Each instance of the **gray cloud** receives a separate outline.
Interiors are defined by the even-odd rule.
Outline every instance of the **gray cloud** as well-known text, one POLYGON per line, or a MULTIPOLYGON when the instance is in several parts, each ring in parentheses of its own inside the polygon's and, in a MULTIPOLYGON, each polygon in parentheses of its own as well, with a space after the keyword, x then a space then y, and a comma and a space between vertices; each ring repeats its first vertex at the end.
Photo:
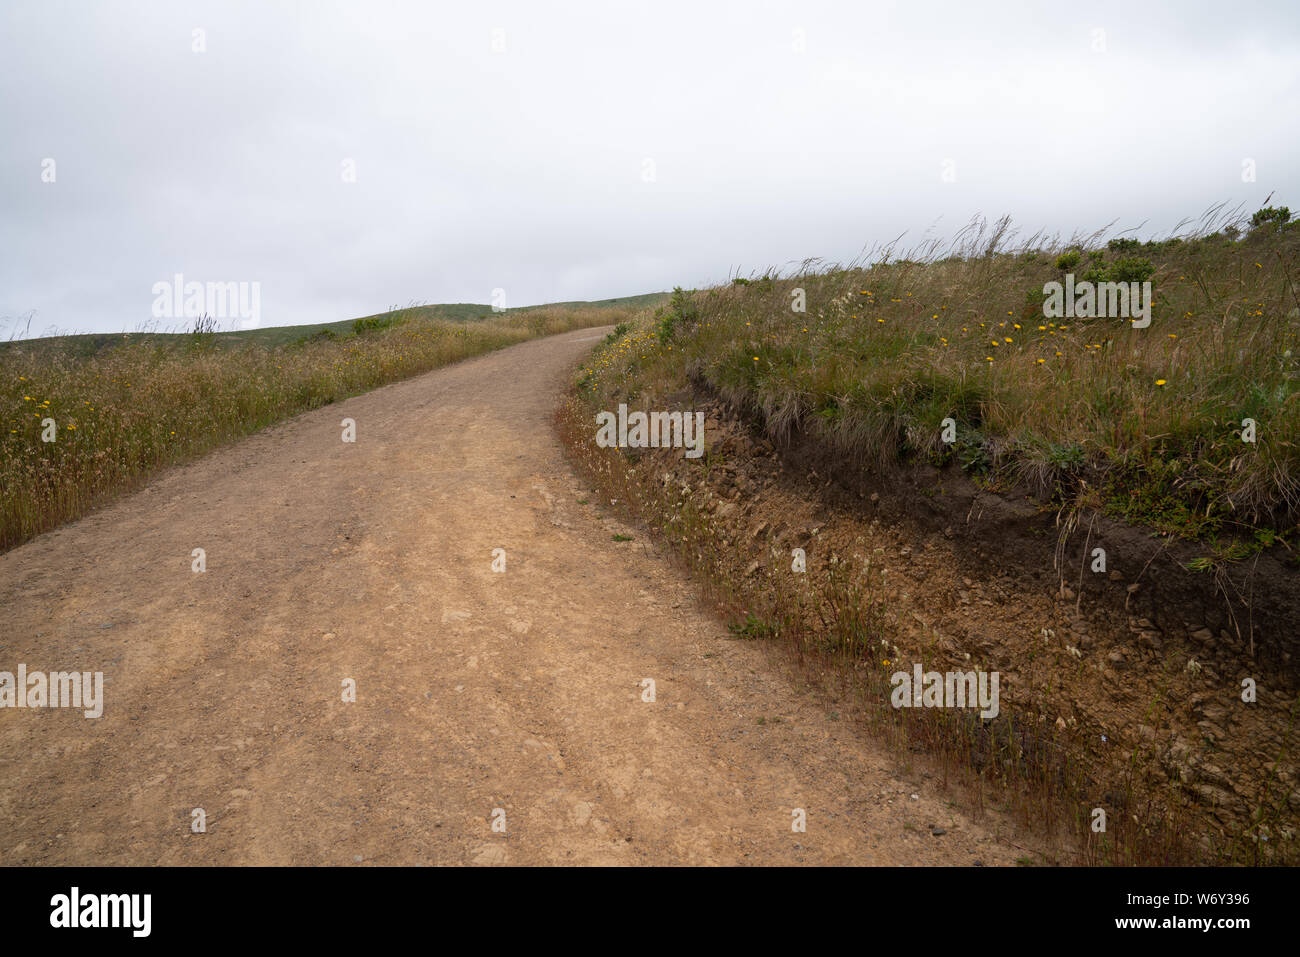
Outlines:
POLYGON ((1296 117, 1300 112, 1300 14, 1293 3, 1093 3, 1082 9, 1021 4, 707 3, 545 4, 53 2, 18 0, 0 8, 0 318, 35 312, 33 329, 130 330, 149 319, 153 284, 178 272, 193 280, 261 282, 263 325, 333 321, 412 301, 485 301, 501 286, 509 304, 615 296, 707 282, 812 256, 848 261, 873 242, 954 233, 973 213, 1012 214, 1023 229, 1070 233, 1116 221, 1155 234, 1219 201, 1255 208, 1269 194, 1300 207, 1296 117), (56 182, 41 182, 43 159, 56 160, 56 182), (205 30, 206 52, 192 52, 193 29, 205 30), (1242 182, 1244 160, 1256 162, 1257 181, 1242 182), (342 182, 344 161, 355 162, 356 183, 342 182), (492 50, 496 28, 504 31, 505 52, 492 50))

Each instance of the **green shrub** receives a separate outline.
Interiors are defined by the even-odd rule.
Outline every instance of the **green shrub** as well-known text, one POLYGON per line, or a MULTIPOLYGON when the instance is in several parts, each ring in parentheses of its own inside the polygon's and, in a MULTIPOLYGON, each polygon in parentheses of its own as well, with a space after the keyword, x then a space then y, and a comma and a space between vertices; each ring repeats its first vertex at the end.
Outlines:
POLYGON ((356 319, 353 323, 353 332, 358 336, 364 333, 388 328, 400 321, 396 316, 389 316, 376 316, 356 319))
POLYGON ((1253 214, 1250 223, 1253 228, 1271 224, 1282 225, 1288 223, 1291 217, 1291 213, 1288 207, 1264 207, 1253 214))
POLYGON ((1130 282, 1146 282, 1155 271, 1154 265, 1148 259, 1137 257, 1129 257, 1120 259, 1111 264, 1109 271, 1110 281, 1125 283, 1130 282))
POLYGON ((656 330, 659 343, 664 344, 671 342, 679 326, 692 324, 698 319, 699 311, 693 300, 692 294, 679 287, 675 287, 667 310, 661 309, 656 313, 656 330))

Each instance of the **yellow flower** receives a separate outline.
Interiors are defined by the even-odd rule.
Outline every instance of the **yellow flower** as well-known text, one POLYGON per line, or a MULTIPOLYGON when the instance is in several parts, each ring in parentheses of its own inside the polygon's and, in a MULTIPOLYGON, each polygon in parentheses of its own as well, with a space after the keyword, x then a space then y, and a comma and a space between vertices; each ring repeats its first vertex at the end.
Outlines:
POLYGON ((1159 386, 1163 386, 1167 383, 1165 379, 1159 379, 1157 380, 1156 381, 1156 385, 1159 386))

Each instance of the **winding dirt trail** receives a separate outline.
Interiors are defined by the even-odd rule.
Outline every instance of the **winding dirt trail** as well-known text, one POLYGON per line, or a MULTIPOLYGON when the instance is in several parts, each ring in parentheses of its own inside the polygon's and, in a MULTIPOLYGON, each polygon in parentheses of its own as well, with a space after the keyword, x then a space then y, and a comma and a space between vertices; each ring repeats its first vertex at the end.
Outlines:
POLYGON ((685 576, 641 539, 620 544, 566 461, 550 427, 553 410, 573 364, 601 335, 585 330, 513 347, 308 413, 164 476, 114 505, 0 557, 0 669, 103 671, 106 704, 99 720, 68 709, 0 709, 0 863, 109 864, 815 863, 878 864, 1012 862, 1018 850, 960 814, 934 785, 896 777, 889 756, 768 660, 754 643, 736 641, 699 603, 685 576), (807 833, 791 832, 794 808, 807 810, 807 833), (340 441, 345 416, 356 421, 356 444, 340 441), (206 834, 190 830, 195 807, 206 811, 206 834), (356 680, 356 703, 343 702, 342 681, 356 680), (206 551, 206 572, 190 569, 195 548, 206 551), (656 681, 656 701, 641 700, 645 677, 656 681), (497 548, 507 552, 504 574, 490 567, 497 548), (505 834, 491 828, 496 808, 505 811, 505 834))

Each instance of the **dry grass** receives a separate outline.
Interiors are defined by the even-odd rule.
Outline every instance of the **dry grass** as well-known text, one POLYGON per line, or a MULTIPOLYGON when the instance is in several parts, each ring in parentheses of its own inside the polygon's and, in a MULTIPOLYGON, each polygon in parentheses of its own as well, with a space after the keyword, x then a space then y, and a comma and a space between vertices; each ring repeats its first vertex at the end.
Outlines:
POLYGON ((211 336, 195 335, 176 342, 132 339, 85 359, 38 342, 10 344, 0 355, 0 551, 15 546, 110 499, 165 466, 182 462, 282 419, 453 362, 530 339, 582 327, 613 324, 630 316, 631 309, 536 309, 502 318, 470 323, 410 319, 343 338, 309 341, 267 348, 256 345, 221 347, 211 336), (56 441, 43 441, 47 420, 53 420, 56 441))

